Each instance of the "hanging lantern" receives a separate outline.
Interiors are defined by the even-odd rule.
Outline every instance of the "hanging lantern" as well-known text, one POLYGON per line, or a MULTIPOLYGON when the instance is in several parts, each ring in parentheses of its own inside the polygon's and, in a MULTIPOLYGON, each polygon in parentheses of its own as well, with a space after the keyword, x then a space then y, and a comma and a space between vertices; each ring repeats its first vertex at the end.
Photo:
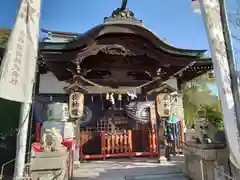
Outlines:
POLYGON ((159 116, 162 117, 167 117, 169 114, 169 95, 166 93, 159 93, 158 95, 157 93, 156 100, 156 108, 159 116))
POLYGON ((69 114, 71 118, 76 119, 80 118, 83 114, 84 106, 84 94, 80 92, 72 92, 69 96, 69 114))

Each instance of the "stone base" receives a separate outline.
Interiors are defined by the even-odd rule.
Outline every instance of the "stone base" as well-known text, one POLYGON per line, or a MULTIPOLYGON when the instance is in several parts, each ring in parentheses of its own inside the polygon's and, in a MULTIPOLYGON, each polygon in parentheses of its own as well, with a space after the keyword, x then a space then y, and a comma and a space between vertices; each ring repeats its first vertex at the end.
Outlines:
POLYGON ((207 145, 203 147, 199 146, 199 144, 194 145, 192 144, 189 146, 186 145, 184 148, 185 164, 185 174, 191 179, 195 180, 212 179, 218 179, 225 178, 221 175, 219 175, 219 173, 216 169, 216 168, 220 169, 225 173, 229 175, 229 170, 228 161, 229 153, 227 149, 225 148, 219 148, 214 149, 212 144, 210 147, 206 147, 207 145))
POLYGON ((168 163, 168 161, 166 157, 164 156, 162 156, 158 159, 158 163, 164 164, 168 163))
POLYGON ((80 161, 76 161, 78 160, 74 161, 74 168, 80 168, 80 161))
POLYGON ((68 173, 68 166, 67 166, 69 158, 69 152, 65 149, 67 148, 62 148, 61 151, 57 152, 37 152, 35 156, 36 157, 32 157, 31 162, 30 170, 31 174, 31 179, 34 180, 44 180, 48 179, 65 180, 68 173), (56 174, 60 175, 56 177, 56 174))
POLYGON ((239 179, 240 175, 240 169, 237 169, 231 162, 229 163, 230 167, 231 173, 233 177, 233 178, 238 179, 239 179))

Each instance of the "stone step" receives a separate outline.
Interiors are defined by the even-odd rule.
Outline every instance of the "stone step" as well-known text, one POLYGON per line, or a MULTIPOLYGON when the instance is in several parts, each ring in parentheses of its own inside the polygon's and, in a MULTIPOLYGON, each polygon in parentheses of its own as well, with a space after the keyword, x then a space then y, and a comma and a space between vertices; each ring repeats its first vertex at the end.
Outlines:
POLYGON ((178 155, 180 156, 175 155, 177 156, 171 155, 170 158, 171 161, 180 161, 181 162, 185 160, 184 155, 178 155))
POLYGON ((183 173, 160 173, 158 174, 149 174, 141 175, 129 176, 125 177, 125 180, 187 180, 187 179, 183 173))

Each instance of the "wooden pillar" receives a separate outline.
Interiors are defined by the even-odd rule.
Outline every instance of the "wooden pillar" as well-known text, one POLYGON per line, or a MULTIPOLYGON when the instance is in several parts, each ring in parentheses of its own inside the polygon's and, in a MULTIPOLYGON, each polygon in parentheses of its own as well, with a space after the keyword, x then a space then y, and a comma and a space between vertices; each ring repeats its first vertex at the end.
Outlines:
POLYGON ((156 122, 156 109, 155 105, 154 105, 150 107, 150 115, 151 129, 151 133, 150 131, 151 135, 152 149, 153 154, 154 153, 156 153, 158 148, 157 146, 158 146, 157 136, 156 133, 157 129, 156 122))
POLYGON ((180 145, 180 146, 183 151, 183 146, 185 142, 185 138, 184 127, 184 121, 182 118, 180 121, 180 142, 181 140, 180 145))
MULTIPOLYGON (((83 146, 84 142, 83 144, 84 136, 84 132, 81 133, 81 131, 79 136, 80 140, 79 151, 79 158, 81 162, 83 159, 83 146)), ((76 149, 77 149, 77 148, 76 147, 76 149)))
POLYGON ((106 151, 106 140, 104 132, 103 131, 100 133, 101 137, 101 154, 103 157, 103 159, 105 159, 106 151))
MULTIPOLYGON (((40 142, 41 136, 41 124, 40 122, 36 122, 36 119, 34 119, 33 114, 31 116, 32 125, 31 123, 30 122, 30 127, 31 125, 33 126, 29 128, 31 129, 32 128, 35 126, 36 127, 35 131, 36 137, 36 142, 40 142)), ((36 75, 35 86, 34 90, 35 90, 34 94, 35 98, 39 93, 40 81, 40 73, 39 66, 37 63, 36 72, 37 70, 36 75)), ((32 113, 35 113, 34 110, 34 108, 30 109, 33 111, 32 113)), ((33 132, 29 132, 30 134, 33 132)), ((34 105, 35 104, 31 105, 34 106, 34 105)))
POLYGON ((40 122, 37 122, 36 127, 36 142, 40 142, 41 136, 41 126, 40 122))
POLYGON ((130 159, 132 156, 132 130, 128 130, 128 144, 129 148, 128 146, 129 151, 128 151, 130 159))
POLYGON ((38 95, 39 94, 40 84, 40 77, 41 73, 39 67, 39 66, 38 64, 37 70, 35 84, 35 93, 34 91, 35 95, 38 95))

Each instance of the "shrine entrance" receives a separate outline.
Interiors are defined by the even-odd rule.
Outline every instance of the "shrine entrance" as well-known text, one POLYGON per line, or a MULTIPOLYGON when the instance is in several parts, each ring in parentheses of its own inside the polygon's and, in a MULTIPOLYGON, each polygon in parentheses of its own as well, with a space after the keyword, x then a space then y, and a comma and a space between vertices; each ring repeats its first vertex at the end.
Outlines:
MULTIPOLYGON (((113 157, 122 157, 145 156, 157 156, 158 152, 156 124, 156 116, 155 105, 145 108, 143 112, 147 114, 146 122, 141 121, 141 115, 138 120, 137 117, 128 116, 130 112, 126 109, 127 105, 133 100, 129 100, 128 95, 122 95, 121 100, 116 100, 115 106, 113 107, 109 100, 103 100, 103 94, 85 94, 85 107, 82 122, 80 126, 80 157, 82 160, 91 159, 103 159, 113 157)), ((42 115, 46 114, 47 105, 56 102, 67 102, 67 95, 55 95, 41 94, 36 99, 37 103, 35 105, 35 117, 38 122, 47 118, 42 115)))
POLYGON ((81 128, 80 139, 81 144, 80 147, 80 155, 81 159, 92 159, 101 158, 103 159, 111 157, 121 157, 144 156, 153 156, 157 155, 156 136, 156 130, 152 129, 150 123, 145 124, 141 124, 135 121, 135 122, 127 117, 124 111, 118 110, 113 110, 108 110, 103 118, 96 122, 95 126, 85 128, 81 128))
POLYGON ((165 105, 164 95, 174 92, 180 92, 182 84, 212 69, 211 59, 204 56, 205 50, 199 50, 183 49, 172 46, 166 40, 159 38, 144 26, 143 21, 137 19, 134 14, 124 6, 115 10, 110 17, 104 18, 104 23, 93 28, 83 34, 61 32, 46 30, 41 31, 48 34, 46 40, 40 44, 40 52, 38 81, 39 86, 37 96, 50 99, 54 96, 63 97, 58 99, 57 101, 67 102, 66 98, 68 94, 79 92, 84 97, 84 101, 73 104, 74 99, 69 100, 72 108, 70 113, 74 114, 79 105, 83 108, 83 116, 77 120, 80 121, 80 159, 87 159, 118 157, 147 156, 157 156, 161 150, 161 143, 164 141, 165 135, 164 119, 168 119, 170 114, 174 112, 182 124, 180 132, 183 141, 184 117, 182 108, 182 101, 179 101, 178 108, 170 108, 165 105))

